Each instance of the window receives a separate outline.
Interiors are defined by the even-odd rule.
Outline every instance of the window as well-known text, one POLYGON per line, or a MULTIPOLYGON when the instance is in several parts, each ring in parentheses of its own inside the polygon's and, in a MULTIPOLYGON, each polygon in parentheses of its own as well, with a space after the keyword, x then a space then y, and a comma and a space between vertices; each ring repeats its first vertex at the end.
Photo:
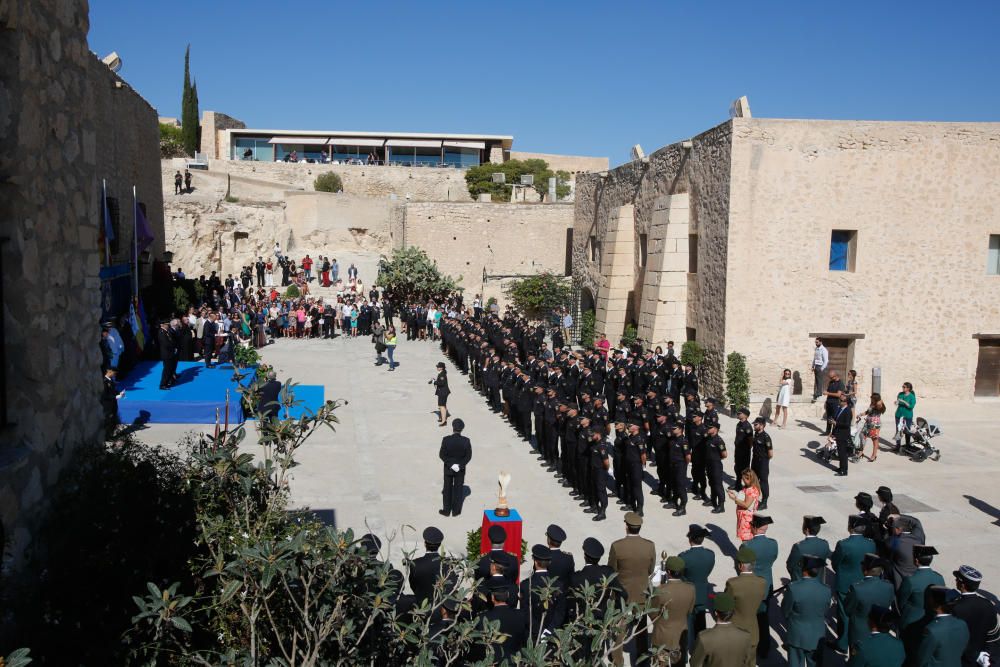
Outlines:
POLYGON ((856 245, 857 234, 856 230, 833 230, 831 236, 829 267, 829 271, 846 271, 853 272, 855 268, 856 245))
POLYGON ((686 341, 697 341, 697 332, 696 328, 686 327, 686 341))
POLYGON ((989 243, 987 267, 987 275, 1000 275, 1000 235, 995 235, 989 236, 989 243))
POLYGON ((596 235, 591 235, 589 238, 589 248, 590 260, 593 262, 599 262, 599 249, 596 235))
POLYGON ((639 234, 639 267, 646 267, 647 257, 647 252, 648 248, 647 246, 648 240, 647 242, 648 237, 647 234, 639 234))
POLYGON ((270 162, 274 160, 274 146, 269 143, 269 138, 265 137, 236 137, 232 147, 232 159, 237 160, 250 160, 270 162))
POLYGON ((698 238, 697 234, 690 234, 688 240, 688 255, 689 265, 688 272, 695 275, 698 271, 698 238))
POLYGON ((980 339, 979 344, 979 354, 975 382, 974 395, 978 397, 991 397, 1000 396, 1000 339, 980 339))

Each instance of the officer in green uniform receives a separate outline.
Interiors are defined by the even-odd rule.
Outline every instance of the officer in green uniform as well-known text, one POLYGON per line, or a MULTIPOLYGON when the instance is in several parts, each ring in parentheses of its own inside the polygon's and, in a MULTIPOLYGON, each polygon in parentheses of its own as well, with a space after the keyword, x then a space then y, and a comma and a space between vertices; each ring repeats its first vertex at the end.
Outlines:
POLYGON ((693 645, 699 633, 705 629, 706 625, 705 615, 708 610, 709 577, 714 569, 715 561, 715 552, 703 546, 704 539, 710 534, 708 530, 698 524, 690 524, 687 536, 690 548, 678 554, 685 564, 683 579, 695 586, 696 593, 695 604, 688 633, 689 644, 693 645))
MULTIPOLYGON (((827 541, 817 536, 820 530, 821 525, 825 524, 823 517, 805 515, 803 519, 802 530, 805 538, 793 546, 786 561, 786 567, 791 580, 795 581, 801 578, 801 568, 802 558, 807 555, 822 559, 825 563, 830 557, 831 551, 827 541)), ((821 573, 819 579, 823 578, 821 573)))
POLYGON ((874 606, 868 617, 869 635, 857 641, 851 647, 851 657, 847 663, 848 667, 901 667, 905 659, 905 652, 902 642, 890 633, 892 623, 896 615, 886 607, 874 606))
POLYGON ((897 601, 900 612, 900 627, 903 631, 909 626, 923 618, 927 613, 925 606, 925 591, 930 586, 945 586, 944 577, 930 567, 934 556, 938 554, 934 546, 916 545, 913 547, 914 559, 917 569, 913 574, 903 580, 897 595, 897 601))
POLYGON ((883 561, 876 553, 868 553, 863 557, 862 566, 864 576, 862 580, 852 585, 845 599, 844 606, 849 618, 848 625, 848 636, 851 644, 868 635, 868 617, 872 607, 878 606, 887 608, 892 606, 895 597, 892 583, 882 578, 883 570, 883 561))
POLYGON ((954 593, 943 586, 931 586, 926 589, 927 593, 927 605, 934 617, 925 628, 913 664, 917 667, 953 667, 961 664, 962 656, 970 637, 969 629, 966 623, 952 615, 948 610, 949 598, 954 593))
POLYGON ((756 556, 753 551, 744 545, 740 547, 735 559, 735 568, 738 575, 726 581, 725 592, 732 595, 736 604, 736 612, 733 618, 734 624, 748 631, 751 636, 751 650, 748 660, 754 662, 759 634, 757 619, 758 610, 766 595, 767 587, 766 581, 752 572, 756 556))
POLYGON ((848 616, 845 606, 845 601, 851 586, 863 579, 862 563, 866 554, 876 552, 876 546, 874 541, 864 536, 868 523, 862 516, 852 515, 848 517, 848 528, 850 535, 837 543, 831 559, 831 565, 836 574, 835 581, 838 621, 837 629, 838 633, 837 650, 842 653, 846 653, 849 647, 848 634, 848 616))
POLYGON ((732 623, 735 610, 735 599, 727 593, 721 593, 715 596, 713 616, 716 623, 714 627, 701 633, 696 642, 691 658, 691 667, 750 667, 754 663, 750 658, 751 650, 750 646, 751 642, 750 634, 732 623))
POLYGON ((802 578, 789 583, 783 597, 781 608, 786 620, 787 630, 786 642, 789 667, 811 667, 821 662, 822 642, 826 629, 825 617, 830 605, 831 589, 816 578, 825 567, 825 560, 810 555, 802 558, 801 568, 802 578))
POLYGON ((766 536, 767 527, 773 523, 773 519, 765 515, 757 514, 752 517, 751 524, 753 537, 744 544, 756 554, 756 560, 754 566, 753 573, 760 577, 764 578, 767 583, 767 592, 757 614, 758 632, 757 656, 760 661, 766 659, 770 651, 771 643, 769 620, 769 605, 773 588, 773 566, 778 556, 778 543, 772 538, 766 536))

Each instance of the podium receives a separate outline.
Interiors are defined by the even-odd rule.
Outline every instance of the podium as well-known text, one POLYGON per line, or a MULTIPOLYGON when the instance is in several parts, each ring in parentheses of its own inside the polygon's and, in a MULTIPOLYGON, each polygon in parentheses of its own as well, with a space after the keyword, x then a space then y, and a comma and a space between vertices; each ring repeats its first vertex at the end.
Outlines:
POLYGON ((481 537, 480 554, 485 554, 490 550, 491 546, 488 535, 489 528, 494 525, 500 525, 506 532, 507 537, 504 547, 505 551, 516 556, 519 562, 523 561, 524 555, 521 550, 522 542, 522 529, 523 523, 518 511, 511 509, 508 517, 498 517, 493 510, 485 510, 483 514, 481 537))

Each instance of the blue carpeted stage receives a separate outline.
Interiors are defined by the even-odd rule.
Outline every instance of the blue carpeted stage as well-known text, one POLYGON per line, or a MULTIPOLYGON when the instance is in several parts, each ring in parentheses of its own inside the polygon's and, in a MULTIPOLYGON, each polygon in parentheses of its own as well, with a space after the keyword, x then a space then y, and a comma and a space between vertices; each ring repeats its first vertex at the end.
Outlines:
MULTIPOLYGON (((162 362, 145 361, 137 365, 120 384, 126 395, 119 402, 120 422, 127 424, 137 422, 148 423, 215 424, 217 407, 220 422, 225 420, 226 390, 229 389, 229 424, 238 424, 245 419, 232 364, 218 364, 209 370, 201 362, 179 362, 177 370, 178 379, 170 390, 159 390, 159 384, 162 367, 162 362)), ((296 418, 307 412, 315 412, 324 403, 324 386, 300 385, 295 388, 295 400, 302 403, 289 411, 289 416, 296 418)), ((244 369, 240 373, 247 376, 246 381, 252 379, 252 369, 244 369)))

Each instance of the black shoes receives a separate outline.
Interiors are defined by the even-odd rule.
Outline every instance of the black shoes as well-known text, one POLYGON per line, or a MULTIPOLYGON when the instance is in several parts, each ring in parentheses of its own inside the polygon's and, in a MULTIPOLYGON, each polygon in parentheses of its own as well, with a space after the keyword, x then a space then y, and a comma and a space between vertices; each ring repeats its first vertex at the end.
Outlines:
POLYGON ((442 510, 439 510, 439 514, 446 517, 451 515, 451 512, 446 510, 442 510))
POLYGON ((712 510, 713 515, 714 514, 720 514, 725 512, 725 509, 722 507, 717 507, 712 510))
POLYGON ((686 515, 686 509, 682 507, 673 512, 672 515, 673 516, 677 517, 686 515))

